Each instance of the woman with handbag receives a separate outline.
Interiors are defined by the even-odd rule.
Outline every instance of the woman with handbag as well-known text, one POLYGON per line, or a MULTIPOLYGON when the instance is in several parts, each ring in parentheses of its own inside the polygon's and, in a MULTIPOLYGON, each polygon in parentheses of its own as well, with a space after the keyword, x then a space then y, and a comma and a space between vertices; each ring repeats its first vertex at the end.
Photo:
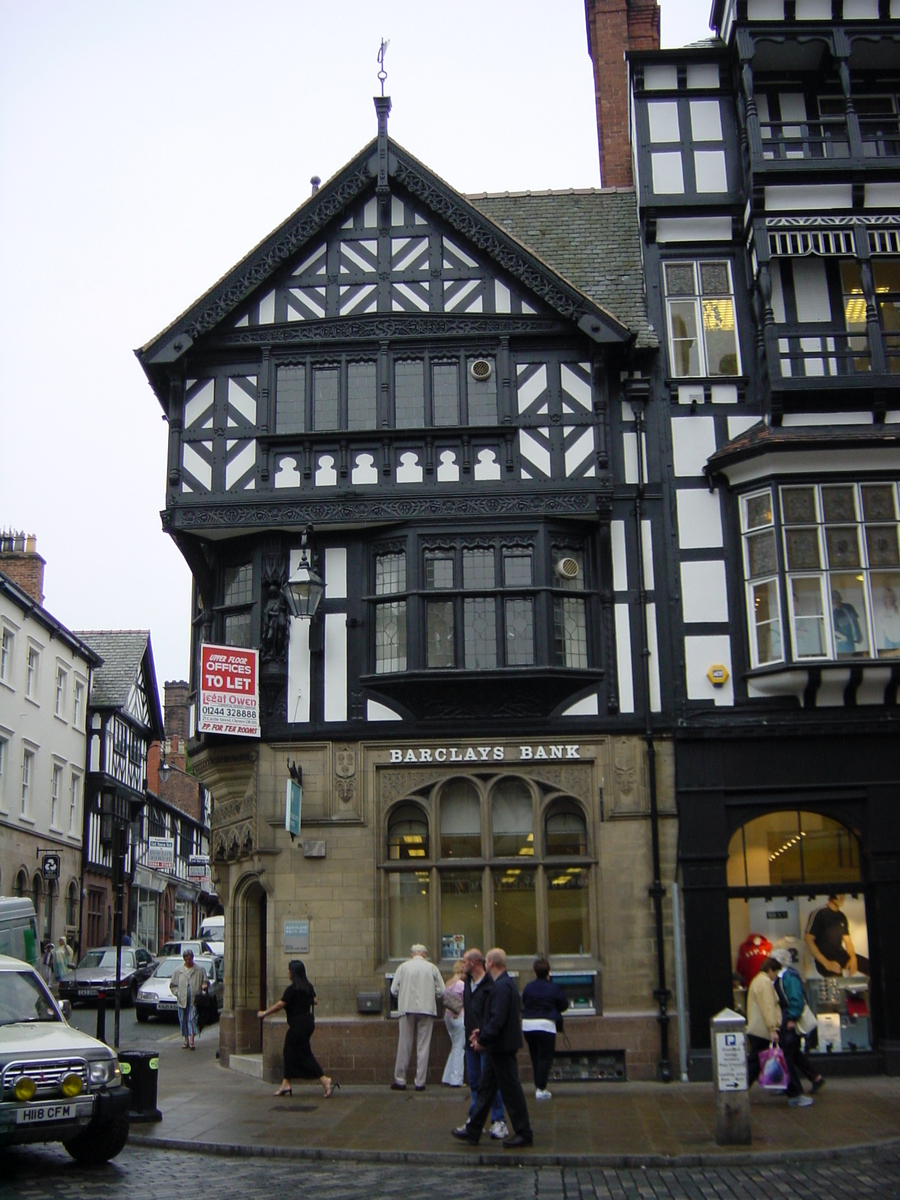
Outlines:
POLYGON ((748 989, 747 1000, 748 1080, 748 1088, 759 1078, 761 1069, 760 1053, 772 1044, 778 1045, 782 1014, 774 982, 780 968, 779 962, 768 956, 762 962, 748 989))
POLYGON ((463 998, 465 979, 465 967, 462 959, 458 959, 454 962, 453 973, 446 985, 442 1000, 444 1008, 444 1021, 451 1043, 451 1050, 445 1066, 442 1078, 442 1085, 452 1087, 461 1087, 463 1083, 465 1052, 465 1019, 463 1009, 463 998))
POLYGON ((562 1028, 562 1014, 568 1007, 568 999, 563 990, 550 980, 550 962, 545 958, 538 958, 532 965, 537 978, 525 986, 522 996, 522 1029, 531 1057, 535 1086, 535 1098, 540 1101, 549 1100, 552 1094, 546 1089, 554 1055, 557 1032, 562 1028))
POLYGON ((274 1095, 292 1095, 292 1078, 315 1079, 323 1086, 323 1098, 328 1099, 340 1085, 326 1075, 311 1050, 310 1040, 315 1026, 313 1009, 317 1002, 316 992, 308 978, 303 960, 291 960, 288 965, 291 982, 280 1000, 265 1010, 258 1011, 258 1018, 263 1019, 281 1010, 286 1010, 288 1026, 283 1049, 283 1082, 274 1095))
POLYGON ((209 984, 205 969, 194 964, 193 951, 186 948, 183 953, 183 965, 176 968, 170 980, 170 990, 176 997, 179 1021, 183 1040, 183 1048, 195 1050, 195 1038, 199 1033, 196 1003, 201 994, 208 991, 209 984))

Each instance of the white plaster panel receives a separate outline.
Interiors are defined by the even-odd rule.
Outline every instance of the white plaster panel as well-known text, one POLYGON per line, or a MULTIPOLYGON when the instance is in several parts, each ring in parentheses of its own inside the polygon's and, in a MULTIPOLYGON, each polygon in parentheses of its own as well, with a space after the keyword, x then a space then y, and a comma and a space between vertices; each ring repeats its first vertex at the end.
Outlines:
POLYGON ((719 66, 715 63, 688 63, 686 71, 686 85, 688 89, 716 89, 720 86, 719 66))
POLYGON ((688 699, 693 700, 713 700, 716 706, 734 706, 732 665, 730 640, 728 635, 707 635, 703 636, 689 636, 685 638, 685 661, 688 699), (727 681, 722 687, 714 687, 706 675, 713 664, 723 664, 730 675, 727 681))
POLYGON ((843 14, 844 20, 857 20, 878 21, 878 0, 844 0, 843 7, 843 14))
POLYGON ((657 608, 656 603, 647 603, 647 626, 649 659, 648 664, 650 703, 651 712, 661 712, 661 693, 659 663, 659 654, 657 616, 657 608))
POLYGON ((748 0, 747 11, 747 21, 784 21, 784 5, 783 0, 748 0))
POLYGON ((692 242, 709 241, 732 242, 732 223, 729 217, 707 216, 709 217, 683 218, 659 217, 657 224, 657 243, 663 244, 688 241, 692 242))
MULTIPOLYGON (((624 432, 623 437, 623 445, 625 465, 625 483, 630 484, 638 484, 637 437, 635 432, 624 432)), ((648 479, 646 435, 642 433, 642 450, 644 481, 648 479)))
POLYGON ((692 137, 695 143, 708 141, 719 142, 723 141, 720 106, 719 99, 690 100, 690 106, 692 137))
POLYGON ((846 688, 850 680, 850 668, 834 670, 826 670, 822 672, 822 679, 815 698, 816 707, 842 707, 844 703, 844 696, 846 688))
MULTIPOLYGON (((900 410, 889 410, 885 416, 885 423, 893 424, 896 423, 900 423, 900 410)), ((900 0, 896 1, 900 4, 900 0)))
POLYGON ((584 697, 562 712, 560 715, 564 717, 571 716, 595 716, 599 714, 598 698, 596 693, 592 693, 590 696, 584 697))
POLYGON ((747 415, 729 416, 727 421, 728 435, 730 440, 739 436, 747 430, 760 423, 761 419, 757 416, 747 415))
POLYGON ((612 520, 611 525, 611 542, 613 569, 613 590, 619 592, 626 591, 628 586, 627 575, 627 566, 625 528, 625 522, 621 520, 612 520))
POLYGON ((708 459, 716 451, 715 426, 713 417, 693 416, 672 419, 673 458, 676 476, 701 476, 708 459))
POLYGON ((324 720, 329 721, 345 721, 347 717, 347 637, 345 613, 326 613, 325 618, 324 655, 324 720))
POLYGON ((345 547, 330 547, 325 549, 325 581, 326 587, 325 598, 330 600, 345 599, 347 595, 347 552, 345 547))
POLYGON ((797 21, 815 20, 832 21, 832 0, 796 0, 796 17, 797 21))
POLYGON ((784 427, 824 426, 837 425, 873 425, 873 414, 869 412, 837 412, 835 413, 785 413, 781 422, 784 427))
POLYGON ((831 184, 833 185, 777 186, 766 186, 765 191, 765 207, 767 211, 801 211, 805 210, 822 211, 846 209, 852 208, 852 188, 850 184, 831 184))
POLYGON ((680 384, 678 387, 678 403, 681 405, 700 405, 705 403, 705 394, 703 384, 680 384))
POLYGON ((288 670, 287 718, 289 723, 309 723, 310 671, 309 636, 309 621, 296 618, 290 618, 288 670))
POLYGON ((684 194, 684 187, 682 157, 680 151, 659 151, 651 153, 652 187, 653 192, 658 195, 669 194, 684 194))
POLYGON ((793 258, 793 275, 798 321, 802 323, 819 323, 831 321, 831 311, 825 269, 825 262, 822 258, 814 256, 793 258))
MULTIPOLYGON (((891 182, 884 183, 867 183, 864 188, 864 208, 900 208, 900 184, 891 182)), ((900 18, 900 11, 895 15, 900 18)), ((898 10, 900 10, 900 4, 898 4, 898 10)))
POLYGON ((642 520, 643 568, 645 589, 651 591, 655 589, 655 579, 653 565, 653 545, 652 522, 648 520, 642 520))
POLYGON ((694 165, 696 189, 698 193, 722 193, 728 191, 727 184, 726 163, 724 150, 694 151, 694 165))
POLYGON ((711 389, 711 400, 713 404, 732 404, 737 403, 738 397, 737 386, 734 384, 712 384, 711 389))
POLYGON ((629 604, 616 603, 615 608, 615 619, 617 666, 617 677, 619 696, 619 709, 621 713, 631 713, 635 712, 634 697, 634 688, 632 660, 629 604))
POLYGON ((679 489, 676 493, 676 498, 679 544, 682 549, 717 548, 723 546, 723 537, 719 499, 718 494, 704 489, 679 489))
POLYGON ((646 90, 673 90, 677 88, 677 66, 673 64, 647 64, 644 68, 644 86, 646 90))
POLYGON ((680 567, 684 623, 728 622, 728 610, 725 565, 721 559, 716 561, 682 562, 680 567))
POLYGON ((368 721, 400 721, 404 718, 399 714, 382 703, 372 700, 368 700, 366 717, 368 721))
POLYGON ((647 107, 650 143, 679 143, 681 139, 679 130, 678 107, 677 100, 648 102, 647 107))
POLYGON ((862 680, 856 692, 856 705, 884 705, 885 690, 890 680, 892 671, 891 667, 875 667, 873 668, 864 668, 862 680))

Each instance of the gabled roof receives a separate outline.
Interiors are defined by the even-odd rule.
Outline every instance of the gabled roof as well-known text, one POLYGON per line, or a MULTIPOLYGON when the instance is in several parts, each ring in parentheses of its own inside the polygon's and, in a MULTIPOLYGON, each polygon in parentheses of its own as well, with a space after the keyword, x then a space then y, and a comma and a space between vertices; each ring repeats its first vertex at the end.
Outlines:
MULTIPOLYGON (((505 223, 497 224, 490 206, 482 196, 476 204, 459 193, 390 138, 387 143, 389 186, 407 194, 478 248, 482 255, 521 283, 564 319, 573 321, 587 336, 599 342, 628 343, 637 333, 647 342, 647 320, 639 297, 641 268, 632 251, 639 246, 634 193, 598 193, 599 199, 581 204, 561 202, 557 207, 564 225, 554 239, 544 239, 543 250, 523 240, 504 207, 505 223), (617 271, 578 269, 573 262, 579 251, 598 261, 608 253, 634 271, 637 290, 610 285, 617 271), (564 251, 568 231, 578 242, 578 251, 564 251), (572 279, 573 270, 589 291, 572 279), (618 303, 624 309, 622 316, 612 306, 618 303), (623 257, 622 242, 629 248, 623 257)), ((199 337, 216 327, 354 203, 375 189, 379 166, 378 142, 376 138, 172 323, 135 353, 161 397, 165 366, 179 360, 199 337)))
POLYGON ((4 594, 18 606, 25 615, 32 616, 50 632, 52 636, 57 638, 76 654, 83 658, 88 665, 95 668, 100 664, 101 659, 81 637, 67 629, 41 605, 36 602, 29 594, 0 570, 0 594, 4 594))
POLYGON ((659 340, 647 317, 643 283, 643 272, 635 190, 631 187, 469 195, 470 202, 490 219, 510 232, 520 243, 531 248, 538 257, 635 333, 637 348, 656 348, 659 340))
POLYGON ((126 709, 133 688, 144 686, 150 717, 150 727, 153 737, 162 737, 163 723, 149 631, 119 631, 80 631, 77 635, 101 657, 102 665, 93 673, 90 703, 91 709, 126 709))

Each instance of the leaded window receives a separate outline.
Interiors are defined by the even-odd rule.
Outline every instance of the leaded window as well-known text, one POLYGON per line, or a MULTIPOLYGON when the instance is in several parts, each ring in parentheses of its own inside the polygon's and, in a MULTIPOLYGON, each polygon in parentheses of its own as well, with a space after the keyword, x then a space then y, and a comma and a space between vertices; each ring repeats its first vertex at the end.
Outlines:
POLYGON ((252 643, 252 621, 253 573, 252 564, 246 563, 227 567, 224 571, 224 588, 223 603, 226 610, 224 620, 224 640, 226 645, 249 648, 252 643))
POLYGON ((663 267, 665 287, 671 374, 676 377, 710 377, 735 376, 741 372, 735 313, 735 306, 730 263, 726 261, 668 261, 663 267))
MULTIPOLYGON (((375 606, 375 673, 389 673, 407 670, 407 602, 404 598, 390 601, 379 601, 375 606)), ((404 594, 407 589, 407 562, 405 552, 378 554, 375 560, 375 594, 379 597, 404 594)))

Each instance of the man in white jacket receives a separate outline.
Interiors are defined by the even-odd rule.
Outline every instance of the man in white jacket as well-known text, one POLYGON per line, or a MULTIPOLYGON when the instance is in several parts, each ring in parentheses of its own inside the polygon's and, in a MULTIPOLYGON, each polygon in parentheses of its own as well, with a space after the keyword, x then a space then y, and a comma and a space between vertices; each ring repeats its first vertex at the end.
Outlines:
POLYGON ((444 994, 444 984, 438 968, 427 961, 427 948, 420 943, 411 946, 411 957, 398 968, 391 985, 391 993, 398 998, 399 1026, 399 1041, 392 1090, 404 1090, 414 1041, 417 1055, 415 1085, 416 1091, 425 1091, 434 1018, 437 1014, 437 1002, 444 994))

